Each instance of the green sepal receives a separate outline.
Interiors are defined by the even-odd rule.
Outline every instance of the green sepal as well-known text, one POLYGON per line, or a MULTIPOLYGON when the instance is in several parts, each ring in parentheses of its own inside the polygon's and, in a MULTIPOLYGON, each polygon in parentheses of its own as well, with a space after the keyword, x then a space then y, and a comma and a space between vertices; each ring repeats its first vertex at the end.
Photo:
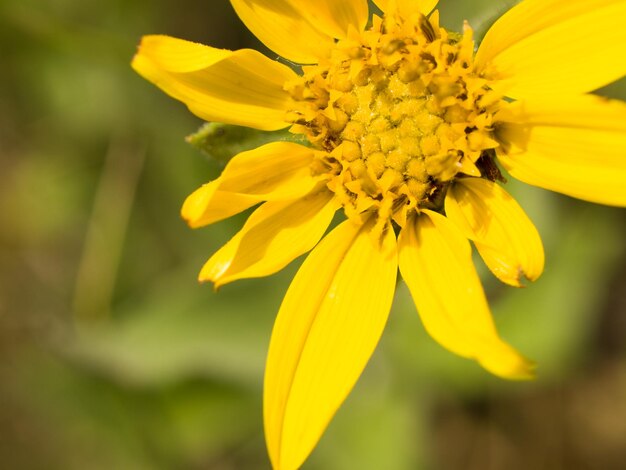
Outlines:
POLYGON ((245 127, 213 122, 203 124, 198 131, 186 137, 186 141, 212 159, 224 165, 234 156, 238 153, 256 148, 267 143, 280 141, 293 142, 304 145, 308 145, 308 141, 303 136, 290 133, 287 129, 276 131, 263 131, 245 127))

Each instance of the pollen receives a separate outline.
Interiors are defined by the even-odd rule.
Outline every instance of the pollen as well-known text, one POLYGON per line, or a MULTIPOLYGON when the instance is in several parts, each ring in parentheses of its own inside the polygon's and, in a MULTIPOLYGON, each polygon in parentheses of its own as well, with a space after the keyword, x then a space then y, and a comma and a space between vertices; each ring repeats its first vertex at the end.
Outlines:
POLYGON ((339 40, 328 57, 316 65, 303 67, 302 76, 284 86, 293 98, 294 107, 288 114, 292 132, 305 135, 317 152, 312 171, 326 178, 327 187, 334 192, 348 217, 357 219, 375 211, 381 226, 392 220, 403 226, 409 213, 425 208, 440 210, 447 188, 456 177, 481 177, 479 160, 484 161, 498 145, 493 134, 493 118, 503 102, 473 66, 474 44, 471 28, 466 24, 462 34, 452 33, 439 26, 437 14, 427 18, 420 14, 407 18, 396 16, 374 17, 371 28, 363 33, 352 31, 347 39, 339 40))

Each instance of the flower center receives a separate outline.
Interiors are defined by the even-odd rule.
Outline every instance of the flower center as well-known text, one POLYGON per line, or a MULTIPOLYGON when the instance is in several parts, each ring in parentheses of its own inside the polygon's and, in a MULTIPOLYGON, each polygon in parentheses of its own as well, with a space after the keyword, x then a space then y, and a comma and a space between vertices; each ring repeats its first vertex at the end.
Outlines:
POLYGON ((353 32, 349 38, 338 41, 329 57, 317 65, 303 67, 303 76, 285 85, 296 103, 287 118, 294 123, 291 132, 304 134, 319 151, 313 171, 327 177, 327 187, 336 194, 348 217, 359 218, 375 210, 381 224, 392 219, 403 226, 409 213, 424 208, 440 209, 447 186, 458 175, 481 176, 481 157, 489 159, 489 150, 499 146, 493 137, 493 118, 502 98, 490 89, 487 80, 474 71, 472 30, 466 25, 463 35, 451 33, 440 27, 434 14, 429 20, 421 14, 408 18, 387 15, 384 19, 374 17, 372 29, 361 33, 353 32))

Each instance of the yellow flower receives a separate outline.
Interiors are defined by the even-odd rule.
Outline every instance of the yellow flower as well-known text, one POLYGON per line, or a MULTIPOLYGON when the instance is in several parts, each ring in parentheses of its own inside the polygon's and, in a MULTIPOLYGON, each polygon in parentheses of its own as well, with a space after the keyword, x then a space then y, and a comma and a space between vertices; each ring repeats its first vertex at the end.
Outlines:
POLYGON ((238 233, 207 261, 199 278, 220 285, 239 279, 270 275, 313 248, 286 293, 272 335, 265 376, 264 417, 269 456, 275 469, 295 469, 302 464, 362 372, 383 331, 393 299, 398 268, 407 283, 426 329, 439 343, 455 353, 475 360, 501 378, 524 379, 532 376, 532 365, 498 336, 471 256, 470 239, 494 275, 507 284, 519 287, 522 276, 534 281, 543 271, 544 253, 537 231, 519 205, 501 188, 498 161, 512 176, 530 184, 591 201, 626 206, 626 104, 585 94, 626 75, 623 47, 626 42, 626 0, 524 0, 491 26, 476 54, 470 26, 459 35, 440 28, 436 0, 374 0, 385 16, 370 15, 366 0, 230 0, 241 19, 263 43, 290 62, 304 65, 297 72, 252 50, 227 51, 164 36, 145 36, 133 61, 134 69, 204 119, 269 130, 286 128, 309 139, 309 146, 277 141, 233 157, 219 178, 199 188, 186 201, 181 212, 192 228, 207 225, 261 203, 238 233), (337 209, 342 208, 347 218, 322 239, 337 209))

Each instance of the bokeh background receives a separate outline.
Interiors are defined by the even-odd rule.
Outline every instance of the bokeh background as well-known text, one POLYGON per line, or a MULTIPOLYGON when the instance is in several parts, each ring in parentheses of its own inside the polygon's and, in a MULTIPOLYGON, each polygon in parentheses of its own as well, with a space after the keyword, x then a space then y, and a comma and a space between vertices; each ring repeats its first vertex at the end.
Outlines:
MULTIPOLYGON (((222 165, 183 141, 202 124, 183 107, 134 74, 128 63, 142 34, 163 33, 226 48, 262 47, 239 23, 227 0, 108 0, 0 0, 0 425, 0 465, 1 469, 267 469, 261 415, 263 365, 274 315, 300 260, 271 278, 235 282, 215 293, 210 286, 197 284, 196 275, 206 258, 240 228, 245 215, 194 232, 179 219, 179 208, 186 195, 219 172, 222 165)), ((425 335, 404 283, 400 284, 387 330, 368 368, 304 468, 309 470, 500 469, 626 469, 626 263, 624 210, 586 203, 511 182, 507 185, 538 226, 546 247, 547 266, 542 279, 520 291, 499 285, 480 267, 501 334, 539 364, 537 382, 508 383, 488 375, 475 364, 446 352, 425 335)), ((466 17, 479 31, 515 0, 440 0, 444 25, 458 30, 466 17)), ((626 100, 624 80, 598 93, 626 100)))

